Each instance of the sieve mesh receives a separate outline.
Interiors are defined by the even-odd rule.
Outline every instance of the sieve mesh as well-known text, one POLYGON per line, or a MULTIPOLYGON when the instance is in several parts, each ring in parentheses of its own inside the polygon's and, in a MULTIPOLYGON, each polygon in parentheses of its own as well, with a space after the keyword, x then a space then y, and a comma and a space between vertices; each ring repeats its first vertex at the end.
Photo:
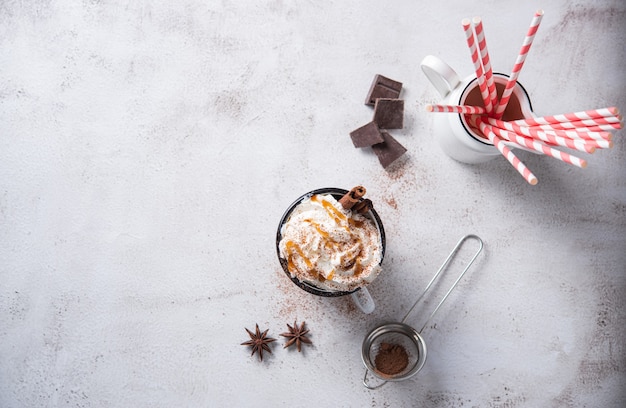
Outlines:
POLYGON ((424 342, 417 332, 411 327, 402 323, 389 323, 378 327, 370 332, 363 344, 362 356, 366 366, 373 374, 381 379, 392 381, 398 381, 403 380, 411 376, 421 369, 425 361, 426 355, 426 350, 424 342), (408 364, 401 371, 394 373, 385 372, 376 366, 376 357, 385 344, 392 345, 399 345, 406 351, 408 358, 408 364))
POLYGON ((419 345, 415 343, 414 339, 403 333, 397 332, 393 332, 383 333, 374 339, 370 347, 369 354, 369 358, 374 368, 374 372, 379 375, 386 378, 397 378, 404 377, 415 367, 418 362, 420 353, 419 350, 419 345), (396 373, 392 373, 384 372, 384 367, 378 367, 376 357, 381 351, 383 345, 401 346, 405 350, 408 356, 408 363, 404 369, 396 373))

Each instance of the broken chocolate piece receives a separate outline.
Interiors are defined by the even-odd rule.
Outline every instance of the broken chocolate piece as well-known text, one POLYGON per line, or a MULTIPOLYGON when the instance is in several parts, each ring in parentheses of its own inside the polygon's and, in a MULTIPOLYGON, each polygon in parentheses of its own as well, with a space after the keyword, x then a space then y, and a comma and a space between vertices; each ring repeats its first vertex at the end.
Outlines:
POLYGON ((400 129, 403 127, 404 107, 404 100, 398 99, 392 99, 380 98, 375 100, 374 117, 373 121, 377 124, 380 129, 400 129))
POLYGON ((373 81, 367 96, 365 103, 367 105, 373 106, 378 98, 398 99, 402 88, 402 83, 388 78, 381 75, 376 75, 373 81))
POLYGON ((351 132, 350 136, 355 147, 359 148, 364 147, 368 147, 385 141, 378 127, 375 122, 371 122, 351 132))
POLYGON ((373 151, 377 156, 381 164, 385 169, 406 152, 407 150, 388 133, 386 132, 381 132, 382 135, 385 141, 382 143, 377 144, 372 146, 373 151))

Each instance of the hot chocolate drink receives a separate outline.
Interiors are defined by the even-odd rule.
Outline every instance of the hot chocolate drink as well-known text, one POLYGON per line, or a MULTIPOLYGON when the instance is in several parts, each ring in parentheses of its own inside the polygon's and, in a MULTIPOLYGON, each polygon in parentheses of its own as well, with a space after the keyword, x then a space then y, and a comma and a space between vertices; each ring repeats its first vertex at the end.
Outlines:
POLYGON ((367 214, 372 210, 361 206, 346 209, 337 198, 330 194, 309 194, 295 205, 280 227, 278 247, 279 256, 291 277, 325 291, 337 291, 348 292, 353 291, 374 280, 381 271, 380 265, 383 255, 383 241, 379 225, 367 214))

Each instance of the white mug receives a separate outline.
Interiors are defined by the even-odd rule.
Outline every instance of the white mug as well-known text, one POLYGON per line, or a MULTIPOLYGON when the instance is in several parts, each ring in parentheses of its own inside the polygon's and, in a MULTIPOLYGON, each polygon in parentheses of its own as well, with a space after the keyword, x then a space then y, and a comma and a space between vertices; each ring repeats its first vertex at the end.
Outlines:
MULTIPOLYGON (((490 160, 500 155, 499 151, 478 131, 470 127, 463 114, 449 113, 433 113, 434 131, 435 136, 442 150, 449 156, 458 161, 471 164, 485 162, 490 160)), ((424 73, 439 93, 443 99, 439 104, 450 105, 471 105, 484 107, 478 86, 476 75, 471 75, 461 80, 456 72, 447 64, 435 56, 429 55, 422 60, 421 67, 424 73)), ((503 117, 504 120, 512 120, 521 119, 533 116, 530 98, 522 85, 517 82, 514 88, 503 117)), ((508 75, 494 73, 494 80, 500 95, 508 80, 508 75)), ((521 148, 515 144, 515 148, 521 148)))

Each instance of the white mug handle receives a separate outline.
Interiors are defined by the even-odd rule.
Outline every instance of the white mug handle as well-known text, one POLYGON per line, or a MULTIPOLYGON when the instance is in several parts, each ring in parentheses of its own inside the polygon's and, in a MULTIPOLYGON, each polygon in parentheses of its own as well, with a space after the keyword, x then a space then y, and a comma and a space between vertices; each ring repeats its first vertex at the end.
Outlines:
POLYGON ((375 305, 374 301, 366 287, 361 287, 361 289, 351 293, 352 300, 355 304, 363 313, 368 314, 372 313, 375 309, 375 305))
POLYGON ((459 85, 460 79, 456 72, 447 64, 439 58, 432 55, 428 55, 422 60, 421 65, 422 70, 427 77, 436 89, 441 95, 443 99, 454 89, 459 85))

